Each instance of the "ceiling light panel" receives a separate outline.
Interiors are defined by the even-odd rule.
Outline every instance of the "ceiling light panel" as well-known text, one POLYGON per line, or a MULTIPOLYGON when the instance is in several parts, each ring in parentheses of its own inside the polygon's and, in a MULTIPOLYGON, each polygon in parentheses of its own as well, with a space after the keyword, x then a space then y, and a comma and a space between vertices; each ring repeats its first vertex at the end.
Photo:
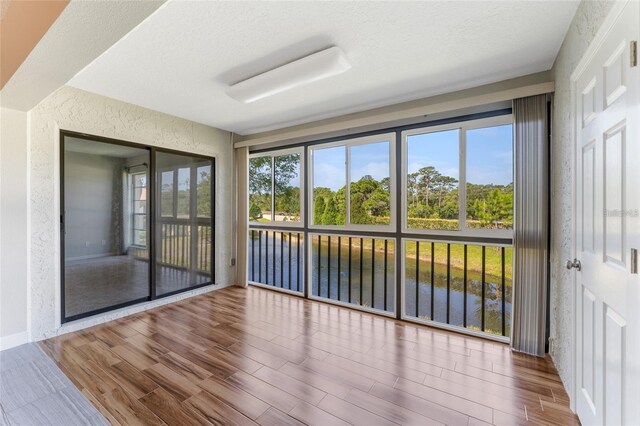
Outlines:
POLYGON ((341 49, 336 46, 320 51, 295 61, 258 75, 228 87, 226 94, 240 102, 249 103, 304 85, 343 73, 352 67, 341 49))

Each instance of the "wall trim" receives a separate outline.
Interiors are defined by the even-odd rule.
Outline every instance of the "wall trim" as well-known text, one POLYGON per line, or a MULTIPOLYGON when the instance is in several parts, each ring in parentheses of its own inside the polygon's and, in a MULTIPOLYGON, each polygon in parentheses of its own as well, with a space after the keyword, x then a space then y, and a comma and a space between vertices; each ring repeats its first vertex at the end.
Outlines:
MULTIPOLYGON (((577 217, 577 197, 576 188, 577 180, 576 171, 578 158, 577 153, 577 130, 578 123, 576 105, 578 99, 577 88, 577 82, 591 62, 628 3, 629 0, 616 1, 607 15, 572 73, 570 77, 570 111, 571 133, 570 137, 571 143, 571 216, 572 258, 576 257, 578 250, 576 239, 577 231, 576 227, 577 217)), ((574 269, 570 277, 571 289, 570 294, 571 300, 570 309, 573 322, 571 329, 571 384, 563 384, 568 393, 570 400, 570 408, 575 414, 576 410, 576 400, 578 393, 577 375, 578 351, 576 339, 578 331, 578 322, 576 316, 576 295, 577 275, 574 269)))
POLYGON ((29 335, 28 331, 26 331, 0 337, 0 351, 7 350, 21 345, 29 342, 29 335))
POLYGON ((577 81, 591 61, 601 46, 613 26, 629 1, 630 0, 624 0, 622 1, 616 1, 607 15, 599 29, 583 55, 570 77, 572 84, 577 81))

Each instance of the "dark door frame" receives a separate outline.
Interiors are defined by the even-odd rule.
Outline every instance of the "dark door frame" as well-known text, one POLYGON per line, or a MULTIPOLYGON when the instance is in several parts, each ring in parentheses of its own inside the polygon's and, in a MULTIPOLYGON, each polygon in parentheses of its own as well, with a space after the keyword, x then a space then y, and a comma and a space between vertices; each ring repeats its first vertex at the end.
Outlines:
POLYGON ((216 266, 215 262, 216 246, 215 242, 216 192, 216 161, 215 157, 165 148, 161 148, 149 145, 66 130, 60 129, 60 246, 60 260, 61 270, 60 274, 61 308, 60 312, 62 324, 145 302, 159 299, 217 283, 215 277, 216 266), (84 313, 66 317, 65 306, 65 233, 66 229, 65 216, 65 137, 71 137, 85 140, 141 149, 149 151, 148 188, 149 199, 148 210, 148 230, 149 284, 149 296, 90 311, 84 313), (210 192, 211 212, 210 222, 212 231, 210 260, 211 268, 211 281, 172 292, 160 295, 156 295, 156 267, 157 260, 155 254, 156 232, 156 210, 157 206, 156 185, 156 153, 167 153, 198 158, 211 162, 211 188, 210 192))

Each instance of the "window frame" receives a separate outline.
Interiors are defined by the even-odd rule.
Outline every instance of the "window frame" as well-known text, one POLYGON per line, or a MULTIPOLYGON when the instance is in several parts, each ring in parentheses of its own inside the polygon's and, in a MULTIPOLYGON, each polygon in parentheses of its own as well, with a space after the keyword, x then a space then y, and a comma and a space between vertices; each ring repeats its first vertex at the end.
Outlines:
POLYGON ((313 230, 340 230, 374 232, 395 232, 397 220, 396 185, 396 132, 385 132, 368 136, 342 139, 334 142, 318 144, 309 146, 308 151, 308 160, 309 167, 308 182, 308 191, 309 195, 307 208, 309 212, 308 221, 308 229, 313 230), (351 224, 351 195, 350 191, 351 181, 351 147, 376 143, 389 142, 389 178, 390 206, 390 223, 387 225, 351 224), (314 224, 314 208, 313 201, 314 186, 313 155, 314 151, 329 148, 341 147, 339 146, 345 146, 345 156, 346 200, 346 216, 345 225, 324 225, 314 224))
MULTIPOLYGON (((248 175, 247 186, 248 188, 251 177, 250 174, 250 160, 254 158, 267 157, 271 158, 271 222, 262 222, 252 221, 247 213, 247 221, 250 226, 255 226, 281 228, 281 227, 290 228, 300 228, 304 227, 305 219, 305 187, 304 183, 305 177, 305 161, 304 148, 300 147, 298 148, 281 149, 272 151, 249 154, 247 162, 247 171, 248 175), (300 159, 299 181, 300 195, 299 205, 300 205, 299 221, 274 221, 275 209, 275 158, 291 154, 298 154, 300 159)), ((249 211, 250 205, 250 191, 247 189, 247 212, 249 211)))
MULTIPOLYGON (((59 289, 61 297, 59 307, 60 323, 65 324, 107 313, 123 308, 134 306, 193 291, 204 287, 217 285, 216 278, 219 256, 216 241, 218 235, 217 224, 217 209, 218 205, 217 188, 217 154, 206 154, 160 147, 101 136, 60 129, 58 134, 60 143, 58 148, 59 174, 58 200, 60 208, 60 223, 55 227, 58 233, 60 256, 58 256, 59 289), (147 243, 149 251, 148 260, 148 281, 149 291, 147 297, 131 300, 69 316, 67 315, 66 306, 67 291, 65 234, 68 225, 65 207, 65 161, 67 152, 66 148, 68 139, 78 139, 94 142, 99 142, 113 145, 140 149, 148 152, 148 179, 147 183, 148 193, 148 228, 147 243), (156 162, 158 154, 172 154, 186 156, 209 162, 211 166, 211 217, 206 219, 210 225, 212 234, 210 255, 211 269, 209 282, 204 283, 166 293, 158 294, 157 289, 156 270, 158 263, 155 254, 156 228, 160 217, 157 213, 158 204, 157 191, 157 171, 156 162)), ((125 199, 121 198, 123 204, 125 199)))
MULTIPOLYGON (((471 130, 508 125, 513 125, 513 114, 506 114, 497 116, 467 121, 462 121, 436 126, 430 126, 406 130, 401 133, 402 154, 401 171, 401 225, 403 234, 453 236, 468 237, 513 238, 515 223, 512 229, 484 229, 470 228, 466 226, 466 188, 467 182, 466 178, 467 172, 466 168, 467 150, 467 131, 471 130), (459 167, 458 188, 458 210, 459 230, 445 230, 409 228, 408 223, 407 183, 408 177, 408 137, 416 135, 434 133, 459 129, 459 154, 458 163, 459 167)), ((512 133, 512 156, 515 152, 515 138, 512 133)), ((512 160, 512 176, 515 182, 515 161, 512 160)), ((515 183, 514 181, 514 213, 515 211, 515 183)))

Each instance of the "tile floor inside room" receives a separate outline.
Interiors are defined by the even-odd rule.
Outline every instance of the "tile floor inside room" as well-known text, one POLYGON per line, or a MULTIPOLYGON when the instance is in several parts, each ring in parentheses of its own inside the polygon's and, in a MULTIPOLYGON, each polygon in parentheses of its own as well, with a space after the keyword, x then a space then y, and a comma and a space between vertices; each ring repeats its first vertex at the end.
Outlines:
POLYGON ((580 424, 568 407, 568 397, 551 360, 513 353, 508 345, 387 318, 254 287, 233 287, 197 296, 104 324, 46 340, 39 344, 111 424, 221 424, 282 424, 361 424, 366 426, 389 424, 448 424, 453 425, 506 424, 580 424))
POLYGON ((0 408, 1 412, 0 425, 35 425, 39 426, 50 425, 105 425, 109 424, 104 418, 80 391, 62 372, 56 365, 41 349, 37 344, 31 343, 0 352, 0 408))

